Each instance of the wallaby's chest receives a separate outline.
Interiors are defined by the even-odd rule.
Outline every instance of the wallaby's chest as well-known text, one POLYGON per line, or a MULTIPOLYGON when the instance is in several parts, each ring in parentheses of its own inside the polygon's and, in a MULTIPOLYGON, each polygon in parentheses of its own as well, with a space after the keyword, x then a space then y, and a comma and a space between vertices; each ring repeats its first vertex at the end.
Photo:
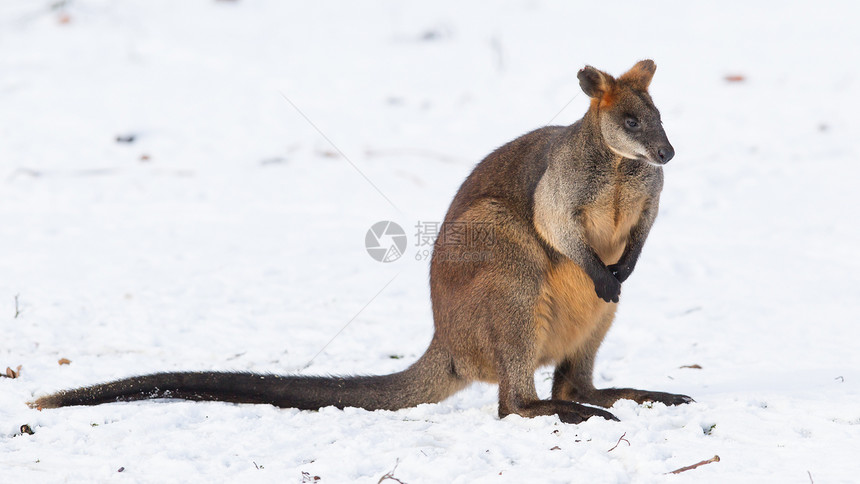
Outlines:
POLYGON ((582 208, 582 223, 584 227, 586 240, 604 263, 608 265, 617 262, 624 250, 631 230, 639 221, 643 211, 648 194, 639 183, 620 177, 614 177, 610 182, 599 188, 594 199, 582 208))

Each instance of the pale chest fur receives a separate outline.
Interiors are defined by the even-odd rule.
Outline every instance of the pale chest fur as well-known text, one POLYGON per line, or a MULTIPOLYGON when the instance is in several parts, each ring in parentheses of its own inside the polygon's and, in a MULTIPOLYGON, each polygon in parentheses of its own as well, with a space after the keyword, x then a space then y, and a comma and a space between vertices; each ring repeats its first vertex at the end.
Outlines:
POLYGON ((586 241, 606 265, 614 264, 619 260, 625 248, 631 230, 641 218, 647 195, 640 190, 620 180, 615 181, 601 190, 592 202, 583 207, 581 213, 581 222, 584 228, 586 241))

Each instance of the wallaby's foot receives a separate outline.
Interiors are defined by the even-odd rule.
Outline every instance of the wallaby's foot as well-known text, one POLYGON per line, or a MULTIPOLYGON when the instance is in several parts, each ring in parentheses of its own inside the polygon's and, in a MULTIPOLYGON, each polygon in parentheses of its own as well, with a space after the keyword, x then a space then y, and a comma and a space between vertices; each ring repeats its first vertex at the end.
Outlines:
POLYGON ((558 415, 562 422, 575 424, 580 423, 592 417, 597 416, 609 420, 619 421, 619 419, 609 412, 598 408, 588 406, 573 402, 556 400, 539 400, 531 402, 519 404, 514 408, 507 408, 500 406, 499 413, 500 419, 510 414, 515 414, 528 418, 546 415, 558 415))
POLYGON ((679 405, 683 404, 694 403, 694 399, 688 396, 680 394, 675 394, 663 392, 645 391, 639 390, 640 395, 633 399, 639 403, 650 402, 658 402, 663 403, 666 405, 679 405))
POLYGON ((609 388, 607 389, 595 389, 583 394, 581 393, 574 396, 573 400, 580 402, 599 406, 609 408, 619 399, 627 399, 635 401, 638 403, 655 402, 663 403, 666 405, 677 405, 695 402, 691 397, 685 395, 662 392, 641 390, 630 388, 609 388))
POLYGON ((580 423, 594 416, 600 417, 606 420, 616 421, 620 421, 615 415, 607 411, 593 407, 585 406, 578 406, 581 407, 574 411, 567 411, 559 412, 558 415, 561 421, 565 423, 576 424, 580 423))

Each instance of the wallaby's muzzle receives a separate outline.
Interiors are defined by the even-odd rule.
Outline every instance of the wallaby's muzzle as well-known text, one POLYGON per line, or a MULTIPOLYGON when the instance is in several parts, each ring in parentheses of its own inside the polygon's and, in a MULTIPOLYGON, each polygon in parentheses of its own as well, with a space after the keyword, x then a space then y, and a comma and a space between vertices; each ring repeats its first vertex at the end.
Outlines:
POLYGON ((673 147, 668 143, 662 147, 658 148, 657 153, 657 158, 661 164, 665 164, 673 158, 675 154, 673 147))

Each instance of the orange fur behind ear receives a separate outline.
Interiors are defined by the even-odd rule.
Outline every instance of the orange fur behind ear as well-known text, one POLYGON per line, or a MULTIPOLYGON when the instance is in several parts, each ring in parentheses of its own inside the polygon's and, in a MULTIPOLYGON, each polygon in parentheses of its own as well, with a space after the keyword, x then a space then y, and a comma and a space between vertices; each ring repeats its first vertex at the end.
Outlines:
POLYGON ((613 84, 611 88, 603 94, 599 100, 599 107, 603 109, 611 106, 616 101, 617 93, 617 87, 613 84))
POLYGON ((613 105, 618 99, 619 91, 618 81, 611 79, 611 81, 607 83, 601 95, 590 100, 593 107, 598 107, 601 109, 607 108, 613 105))

